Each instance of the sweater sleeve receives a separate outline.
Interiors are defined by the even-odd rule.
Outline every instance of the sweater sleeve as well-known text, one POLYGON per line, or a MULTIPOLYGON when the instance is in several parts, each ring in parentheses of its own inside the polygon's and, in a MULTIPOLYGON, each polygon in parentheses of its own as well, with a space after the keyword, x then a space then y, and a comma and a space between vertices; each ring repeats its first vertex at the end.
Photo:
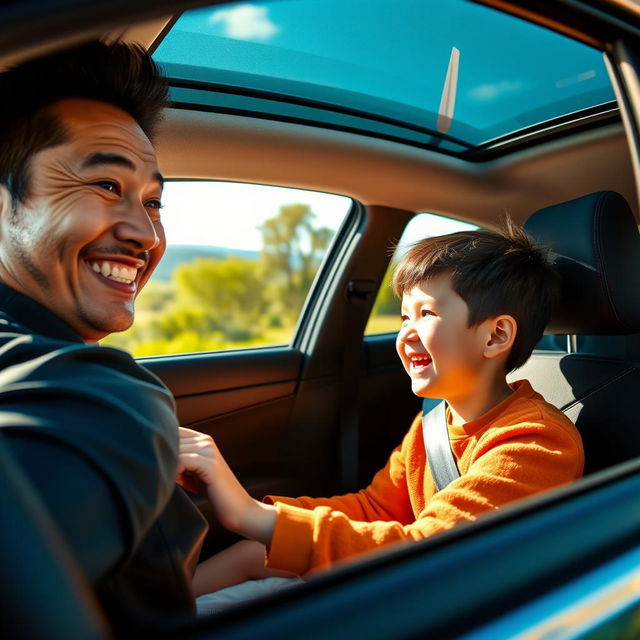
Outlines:
POLYGON ((558 424, 550 425, 528 423, 490 432, 476 445, 473 459, 460 477, 426 503, 422 512, 410 523, 394 520, 360 521, 337 509, 335 502, 318 503, 276 501, 277 516, 273 539, 267 555, 267 567, 289 571, 302 575, 314 569, 326 568, 337 562, 384 545, 421 539, 446 530, 463 521, 474 521, 479 514, 576 479, 582 472, 582 449, 577 435, 558 424))

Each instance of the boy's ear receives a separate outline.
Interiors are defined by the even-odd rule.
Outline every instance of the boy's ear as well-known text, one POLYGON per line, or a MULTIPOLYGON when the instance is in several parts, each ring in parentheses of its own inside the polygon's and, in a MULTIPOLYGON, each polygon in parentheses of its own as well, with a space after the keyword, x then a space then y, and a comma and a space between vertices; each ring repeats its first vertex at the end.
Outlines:
POLYGON ((489 330, 484 350, 485 357, 492 358, 508 354, 513 344, 517 331, 517 324, 514 318, 509 315, 500 315, 488 320, 489 326, 489 330))

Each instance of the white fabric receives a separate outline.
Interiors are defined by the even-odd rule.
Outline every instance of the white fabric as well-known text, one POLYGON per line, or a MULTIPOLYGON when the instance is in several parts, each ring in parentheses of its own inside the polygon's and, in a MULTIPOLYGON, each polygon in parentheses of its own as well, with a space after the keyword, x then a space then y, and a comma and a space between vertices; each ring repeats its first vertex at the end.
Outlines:
POLYGON ((247 581, 209 594, 205 594, 196 598, 197 615, 207 615, 219 612, 240 603, 301 584, 303 580, 298 578, 268 577, 263 579, 247 581))

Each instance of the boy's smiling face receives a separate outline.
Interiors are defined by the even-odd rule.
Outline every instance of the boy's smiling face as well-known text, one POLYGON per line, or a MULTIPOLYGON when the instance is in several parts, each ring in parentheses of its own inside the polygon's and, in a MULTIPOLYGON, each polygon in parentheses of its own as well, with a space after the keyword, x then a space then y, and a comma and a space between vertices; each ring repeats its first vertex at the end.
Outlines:
POLYGON ((452 289, 449 274, 444 274, 428 280, 404 293, 402 300, 402 326, 396 339, 396 348, 404 367, 411 379, 413 392, 420 397, 444 398, 450 402, 465 398, 473 393, 481 379, 486 361, 483 354, 486 343, 486 331, 482 323, 473 327, 468 327, 468 307, 464 300, 452 289))

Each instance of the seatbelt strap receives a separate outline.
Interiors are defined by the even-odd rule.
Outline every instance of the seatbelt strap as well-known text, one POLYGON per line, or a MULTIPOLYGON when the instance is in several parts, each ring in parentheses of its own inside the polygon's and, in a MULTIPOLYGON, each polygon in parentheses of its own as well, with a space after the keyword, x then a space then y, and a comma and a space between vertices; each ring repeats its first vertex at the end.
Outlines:
POLYGON ((425 398, 423 402, 422 431, 427 459, 436 488, 439 492, 460 476, 454 456, 451 450, 446 415, 446 404, 444 400, 439 401, 425 398))

